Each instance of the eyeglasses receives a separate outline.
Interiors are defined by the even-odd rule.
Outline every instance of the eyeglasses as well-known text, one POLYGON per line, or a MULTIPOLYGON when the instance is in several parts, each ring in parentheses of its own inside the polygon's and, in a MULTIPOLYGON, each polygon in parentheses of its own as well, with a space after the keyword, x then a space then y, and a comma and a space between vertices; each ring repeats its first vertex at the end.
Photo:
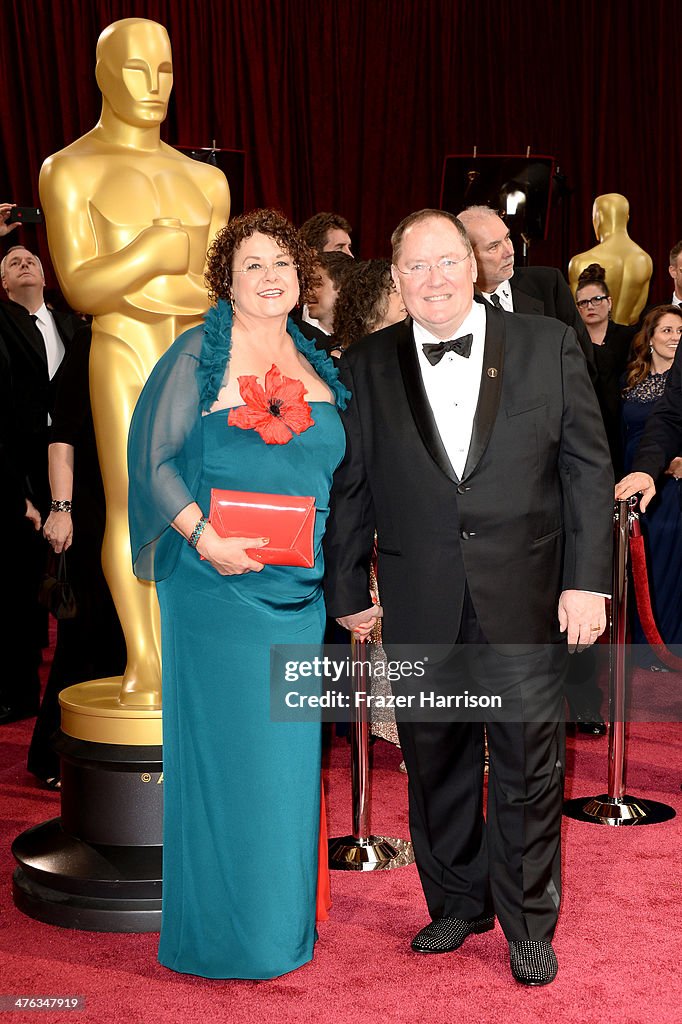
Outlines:
POLYGON ((284 259, 278 259, 269 264, 264 264, 258 261, 253 261, 247 264, 244 268, 239 269, 235 269, 231 272, 249 275, 254 277, 267 274, 272 268, 278 273, 285 273, 296 268, 292 261, 284 259))
POLYGON ((452 276, 456 266, 469 259, 469 253, 457 260, 444 258, 432 265, 428 265, 424 263, 417 262, 410 265, 403 270, 397 267, 396 268, 401 275, 410 277, 416 280, 425 279, 436 266, 445 278, 452 276))
POLYGON ((602 302, 608 299, 608 296, 604 295, 600 295, 591 298, 578 301, 576 303, 577 309, 585 309, 594 306, 598 308, 602 302))

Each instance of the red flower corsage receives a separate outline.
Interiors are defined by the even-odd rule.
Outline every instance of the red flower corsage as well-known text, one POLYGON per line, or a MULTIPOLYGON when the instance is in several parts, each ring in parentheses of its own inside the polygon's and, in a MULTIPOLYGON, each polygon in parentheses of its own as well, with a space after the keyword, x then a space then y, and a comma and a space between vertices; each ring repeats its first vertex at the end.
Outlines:
POLYGON ((309 428, 314 422, 311 416, 311 406, 304 400, 305 386, 300 380, 284 377, 274 364, 265 376, 265 389, 258 381, 256 376, 251 375, 238 377, 240 395, 246 404, 229 410, 228 425, 246 429, 254 429, 267 444, 285 444, 289 442, 293 434, 300 434, 309 428))

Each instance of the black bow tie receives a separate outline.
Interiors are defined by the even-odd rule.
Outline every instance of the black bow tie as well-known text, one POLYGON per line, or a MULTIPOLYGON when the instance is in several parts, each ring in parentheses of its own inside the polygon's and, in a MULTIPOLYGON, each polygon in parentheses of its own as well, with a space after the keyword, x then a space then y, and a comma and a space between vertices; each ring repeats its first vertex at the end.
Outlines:
POLYGON ((445 353, 451 351, 465 358, 469 358, 473 340, 473 335, 470 333, 459 338, 449 340, 439 343, 424 343, 422 347, 424 354, 431 365, 435 365, 439 363, 445 353))

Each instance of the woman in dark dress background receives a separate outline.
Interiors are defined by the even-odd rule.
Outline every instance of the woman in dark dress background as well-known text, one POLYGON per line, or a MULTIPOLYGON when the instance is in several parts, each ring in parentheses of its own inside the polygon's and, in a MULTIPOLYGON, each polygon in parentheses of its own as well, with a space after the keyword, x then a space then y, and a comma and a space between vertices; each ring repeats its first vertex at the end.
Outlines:
POLYGON ((576 292, 576 305, 592 342, 598 377, 597 385, 602 413, 616 478, 620 479, 623 470, 622 461, 621 426, 620 413, 622 376, 629 358, 630 350, 637 327, 614 323, 611 319, 612 302, 603 267, 596 263, 588 266, 580 275, 576 292))
POLYGON ((51 788, 58 788, 60 771, 58 755, 52 750, 52 739, 60 724, 59 692, 66 687, 84 681, 122 674, 125 666, 125 645, 119 622, 101 566, 101 551, 105 522, 105 501, 97 454, 90 404, 89 379, 90 327, 86 325, 76 333, 62 367, 50 432, 49 469, 52 502, 63 505, 61 510, 52 510, 45 523, 44 533, 55 553, 68 551, 66 562, 68 578, 74 590, 77 606, 76 618, 58 621, 54 659, 36 723, 28 755, 28 769, 51 788))
MULTIPOLYGON (((654 498, 641 518, 642 531, 646 539, 650 590, 655 620, 664 643, 669 646, 682 644, 682 457, 676 457, 670 464, 654 498)), ((623 388, 624 472, 629 473, 647 421, 663 394, 677 346, 682 336, 682 308, 665 304, 650 311, 632 345, 632 357, 628 364, 623 388)), ((646 645, 646 640, 638 617, 633 613, 632 636, 633 644, 646 645)), ((649 648, 643 647, 637 660, 655 670, 661 669, 649 648)))

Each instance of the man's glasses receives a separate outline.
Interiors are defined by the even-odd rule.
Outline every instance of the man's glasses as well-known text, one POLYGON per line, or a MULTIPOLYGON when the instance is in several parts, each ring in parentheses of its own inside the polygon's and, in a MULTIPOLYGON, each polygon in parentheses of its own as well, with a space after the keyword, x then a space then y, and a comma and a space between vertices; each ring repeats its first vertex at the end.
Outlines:
POLYGON ((577 308, 582 310, 593 306, 597 309, 602 302, 608 299, 608 296, 604 295, 600 295, 587 299, 581 300, 576 302, 577 308))
POLYGON ((431 272, 436 267, 444 277, 451 277, 459 264, 469 259, 469 254, 466 255, 456 260, 448 258, 444 258, 432 265, 428 265, 424 263, 418 262, 410 264, 404 269, 396 268, 401 275, 410 277, 416 280, 425 279, 431 272))
POLYGON ((269 264, 265 264, 255 260, 250 262, 244 267, 240 269, 234 269, 232 273, 240 273, 253 276, 263 275, 273 269, 278 273, 285 273, 296 268, 292 261, 284 259, 278 259, 269 264))

